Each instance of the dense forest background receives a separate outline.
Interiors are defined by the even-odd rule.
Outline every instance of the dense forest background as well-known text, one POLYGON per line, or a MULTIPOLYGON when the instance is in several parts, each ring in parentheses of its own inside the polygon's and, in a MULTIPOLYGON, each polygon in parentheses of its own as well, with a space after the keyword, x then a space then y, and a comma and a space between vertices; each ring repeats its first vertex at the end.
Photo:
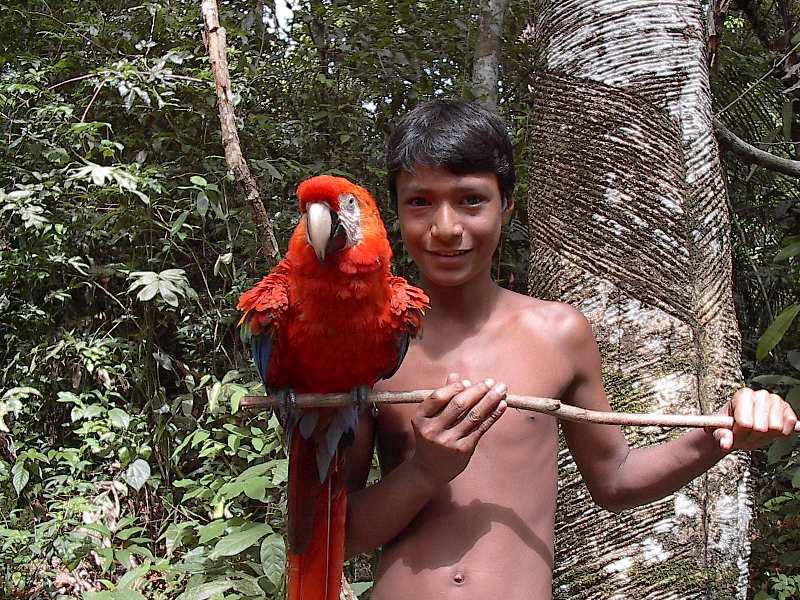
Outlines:
MULTIPOLYGON (((228 171, 223 154, 213 79, 203 41, 199 2, 54 1, 0 4, 0 212, 0 598, 279 598, 285 557, 282 537, 286 464, 275 419, 238 410, 243 395, 259 390, 248 357, 235 332, 235 301, 272 263, 259 252, 250 207, 228 171)), ((412 265, 400 248, 395 218, 388 206, 382 157, 384 139, 399 114, 428 97, 470 96, 480 9, 479 2, 299 2, 236 0, 221 3, 241 146, 260 188, 281 250, 297 220, 292 191, 302 178, 324 171, 346 175, 370 188, 384 205, 398 272, 414 277, 412 265)), ((737 152, 725 151, 725 172, 734 223, 736 301, 744 343, 742 363, 748 382, 778 390, 800 410, 800 335, 793 321, 799 311, 800 195, 797 179, 757 165, 737 152)), ((779 158, 800 160, 800 62, 800 8, 787 0, 739 0, 714 3, 709 51, 716 116, 736 136, 779 158)), ((800 467, 795 439, 754 454, 755 506, 751 587, 757 600, 800 598, 800 467)), ((533 7, 517 0, 509 2, 502 35, 498 108, 511 126, 520 158, 525 151, 532 61, 525 39, 533 7)), ((520 159, 516 217, 504 232, 494 274, 504 286, 526 291, 528 173, 520 159)), ((369 557, 348 567, 356 593, 369 594, 369 557)))

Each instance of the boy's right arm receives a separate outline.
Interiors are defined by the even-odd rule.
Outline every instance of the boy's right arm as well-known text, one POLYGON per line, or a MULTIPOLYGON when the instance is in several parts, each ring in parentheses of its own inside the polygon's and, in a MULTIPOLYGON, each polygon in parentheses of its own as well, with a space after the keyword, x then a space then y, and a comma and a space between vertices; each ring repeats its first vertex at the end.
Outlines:
POLYGON ((348 461, 350 465, 349 480, 351 491, 348 501, 346 557, 372 550, 390 541, 403 531, 427 502, 435 496, 442 487, 464 470, 470 459, 480 438, 499 418, 505 410, 505 386, 489 380, 472 385, 461 381, 458 374, 450 374, 445 385, 434 392, 418 407, 412 421, 415 437, 415 449, 410 457, 372 486, 361 490, 366 481, 371 463, 374 420, 370 417, 363 419, 348 461))

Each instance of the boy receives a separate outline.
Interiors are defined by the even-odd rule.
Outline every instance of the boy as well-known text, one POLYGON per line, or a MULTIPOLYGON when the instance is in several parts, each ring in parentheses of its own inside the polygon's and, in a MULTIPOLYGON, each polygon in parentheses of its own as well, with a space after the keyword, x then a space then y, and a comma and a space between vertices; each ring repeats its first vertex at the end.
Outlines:
MULTIPOLYGON (((397 207, 405 247, 417 264, 432 307, 426 316, 423 338, 412 344, 399 372, 380 388, 387 390, 439 388, 420 406, 382 407, 375 418, 364 414, 351 455, 351 488, 347 548, 350 555, 383 546, 372 600, 447 598, 551 598, 556 484, 557 425, 553 417, 505 410, 504 396, 510 387, 516 394, 552 397, 589 409, 610 410, 602 386, 599 353, 587 320, 567 304, 542 301, 499 288, 491 278, 492 256, 498 244, 501 225, 510 219, 515 178, 511 145, 501 118, 477 105, 454 101, 433 101, 415 108, 401 120, 386 149, 391 196, 397 207), (364 490, 376 434, 383 480, 364 490)), ((777 395, 743 389, 723 409, 737 420, 734 430, 693 430, 662 446, 630 450, 619 428, 563 422, 566 440, 595 502, 614 511, 662 498, 697 477, 733 448, 751 449, 792 431, 797 417, 777 395)))

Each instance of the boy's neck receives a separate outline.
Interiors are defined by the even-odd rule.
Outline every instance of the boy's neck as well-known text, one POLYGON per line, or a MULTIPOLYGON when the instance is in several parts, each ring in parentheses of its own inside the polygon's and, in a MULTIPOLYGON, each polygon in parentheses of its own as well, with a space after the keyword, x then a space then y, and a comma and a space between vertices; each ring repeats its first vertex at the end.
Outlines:
POLYGON ((433 324, 469 328, 481 326, 488 320, 502 292, 502 288, 498 286, 488 273, 459 286, 437 286, 422 278, 422 286, 430 298, 431 307, 426 317, 426 326, 433 324))

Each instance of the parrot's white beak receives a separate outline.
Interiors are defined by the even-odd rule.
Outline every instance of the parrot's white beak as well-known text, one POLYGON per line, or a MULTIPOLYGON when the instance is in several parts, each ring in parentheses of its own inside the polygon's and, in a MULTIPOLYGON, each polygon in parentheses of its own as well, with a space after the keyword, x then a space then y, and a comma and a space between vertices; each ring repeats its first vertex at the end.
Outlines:
POLYGON ((328 245, 332 235, 332 217, 330 208, 325 204, 319 202, 315 202, 307 205, 306 216, 307 221, 306 225, 308 240, 309 244, 313 247, 316 255, 320 262, 324 262, 328 245))

